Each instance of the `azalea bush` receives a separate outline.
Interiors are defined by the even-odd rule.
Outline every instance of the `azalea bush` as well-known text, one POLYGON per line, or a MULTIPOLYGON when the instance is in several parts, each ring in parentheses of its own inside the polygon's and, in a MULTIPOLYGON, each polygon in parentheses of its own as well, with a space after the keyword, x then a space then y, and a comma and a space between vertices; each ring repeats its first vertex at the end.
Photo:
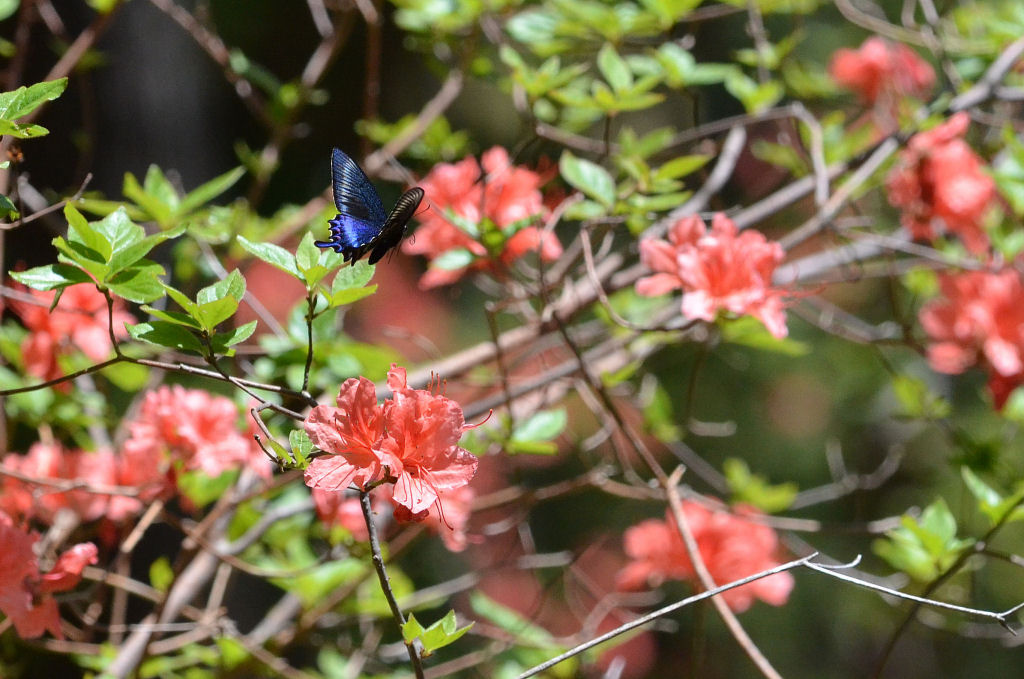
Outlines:
POLYGON ((0 384, 0 675, 7 677, 311 677, 1012 676, 1024 590, 1024 466, 1019 434, 1024 417, 1024 153, 1019 124, 1024 87, 1024 17, 1012 2, 908 3, 652 0, 541 0, 537 2, 249 3, 93 0, 72 3, 0 2, 4 90, 0 95, 0 257, 3 261, 0 384), (373 266, 316 246, 335 214, 329 160, 333 146, 357 159, 389 208, 410 185, 426 194, 403 240, 373 266))

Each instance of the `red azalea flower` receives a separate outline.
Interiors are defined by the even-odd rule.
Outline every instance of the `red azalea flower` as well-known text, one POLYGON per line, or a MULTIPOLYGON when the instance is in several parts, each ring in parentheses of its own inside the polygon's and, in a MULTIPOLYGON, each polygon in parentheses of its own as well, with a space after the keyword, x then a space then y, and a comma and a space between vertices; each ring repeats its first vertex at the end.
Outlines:
MULTIPOLYGON (((106 299, 93 284, 81 283, 66 288, 56 309, 50 313, 49 308, 56 293, 51 291, 24 290, 38 300, 38 304, 11 299, 11 306, 30 332, 21 345, 27 373, 45 380, 56 379, 64 374, 58 364, 58 356, 77 349, 94 361, 102 361, 108 358, 113 347, 109 336, 106 299)), ((134 316, 124 311, 121 301, 115 298, 113 322, 114 334, 119 338, 128 336, 124 324, 137 322, 134 316)))
POLYGON ((969 251, 982 254, 988 247, 988 239, 982 227, 985 214, 995 198, 995 182, 983 171, 984 163, 962 138, 970 122, 966 113, 960 112, 936 128, 915 135, 900 155, 899 160, 887 180, 889 203, 902 209, 901 222, 916 239, 933 240, 938 226, 959 236, 969 251))
POLYGON ((216 477, 229 470, 244 467, 252 468, 268 479, 272 472, 270 464, 249 433, 240 432, 237 425, 239 410, 230 399, 198 389, 187 389, 179 385, 161 387, 145 395, 138 417, 128 424, 130 435, 123 447, 123 455, 138 478, 129 478, 131 485, 143 485, 158 475, 167 476, 169 490, 175 462, 179 462, 186 471, 199 470, 211 477, 216 477))
POLYGON ((452 283, 458 280, 468 271, 493 267, 493 262, 487 261, 488 249, 481 241, 488 223, 499 230, 517 229, 503 245, 499 260, 507 265, 528 252, 537 251, 544 261, 553 261, 561 255, 563 249, 554 234, 545 232, 535 225, 522 226, 526 220, 542 220, 549 212, 540 188, 548 179, 535 171, 511 165, 506 149, 496 146, 483 154, 480 165, 471 156, 455 164, 438 164, 420 184, 432 203, 432 209, 423 213, 414 238, 403 242, 404 251, 411 254, 422 254, 432 261, 444 254, 458 250, 466 250, 477 260, 460 268, 430 268, 420 281, 421 287, 428 288, 452 283), (464 222, 472 225, 481 233, 472 235, 452 222, 464 222), (481 182, 481 165, 485 176, 481 182))
POLYGON ((38 540, 38 535, 27 532, 15 526, 10 517, 0 511, 0 572, 4 572, 4 578, 0 579, 0 611, 10 619, 21 638, 36 638, 48 631, 58 638, 63 639, 57 604, 51 593, 70 590, 79 583, 84 566, 97 562, 97 548, 90 543, 78 544, 61 555, 53 569, 45 575, 40 574, 33 546, 38 540))
POLYGON ((984 364, 990 375, 989 385, 999 409, 1012 390, 1024 380, 1024 285, 1018 272, 1008 269, 995 273, 977 271, 939 275, 941 298, 931 301, 922 308, 919 316, 921 324, 931 340, 928 350, 929 364, 938 372, 957 374, 978 363, 984 364))
POLYGON ((683 288, 682 313, 689 318, 713 321, 719 311, 750 315, 761 321, 774 336, 781 338, 787 335, 782 297, 788 292, 771 287, 772 274, 785 255, 779 243, 768 241, 761 233, 751 230, 740 232, 732 221, 720 212, 714 216, 710 232, 698 215, 682 217, 670 228, 667 241, 647 238, 640 243, 641 261, 656 273, 636 281, 637 294, 648 296, 661 295, 678 288, 683 288))
POLYGON ((399 506, 395 516, 399 520, 423 520, 441 493, 453 490, 469 482, 476 470, 477 458, 457 445, 466 427, 461 407, 444 396, 408 387, 405 369, 392 364, 387 381, 394 395, 382 404, 377 404, 374 385, 364 378, 350 379, 343 384, 337 401, 338 407, 317 406, 306 418, 305 429, 316 446, 328 454, 314 459, 304 475, 309 487, 333 491, 343 490, 352 484, 364 490, 372 483, 383 481, 394 484, 392 499, 399 506))
POLYGON ((859 94, 863 100, 870 104, 884 98, 892 99, 907 96, 922 98, 928 95, 935 83, 935 73, 931 66, 908 47, 902 44, 892 44, 876 36, 868 38, 857 50, 845 48, 835 51, 829 66, 829 73, 838 84, 859 94))
MULTIPOLYGON (((711 511, 698 502, 683 501, 683 510, 698 547, 702 559, 716 584, 722 585, 779 565, 775 555, 778 549, 778 539, 773 529, 726 511, 711 511)), ((627 530, 624 536, 625 551, 633 561, 620 572, 617 578, 618 589, 634 590, 657 585, 667 579, 698 580, 674 520, 669 511, 666 521, 648 520, 627 530)), ((756 597, 777 607, 785 603, 793 586, 793 577, 788 573, 779 573, 725 592, 721 596, 734 611, 741 612, 747 609, 756 597)), ((742 509, 747 515, 755 512, 750 509, 742 509)))

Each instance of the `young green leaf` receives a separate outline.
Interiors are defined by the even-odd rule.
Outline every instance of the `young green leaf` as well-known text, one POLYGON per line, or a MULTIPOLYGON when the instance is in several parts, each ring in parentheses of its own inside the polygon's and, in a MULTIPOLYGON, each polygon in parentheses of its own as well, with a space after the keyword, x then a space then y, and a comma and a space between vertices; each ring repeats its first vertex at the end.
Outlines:
POLYGON ((614 204, 616 197, 615 185, 611 175, 603 167, 585 159, 578 158, 568 151, 564 151, 560 159, 559 165, 560 173, 569 184, 608 208, 614 204))
POLYGON ((303 277, 297 266, 295 258, 288 250, 271 243, 257 243, 250 241, 242 236, 238 236, 237 241, 246 251, 263 261, 289 274, 298 280, 304 282, 303 277))

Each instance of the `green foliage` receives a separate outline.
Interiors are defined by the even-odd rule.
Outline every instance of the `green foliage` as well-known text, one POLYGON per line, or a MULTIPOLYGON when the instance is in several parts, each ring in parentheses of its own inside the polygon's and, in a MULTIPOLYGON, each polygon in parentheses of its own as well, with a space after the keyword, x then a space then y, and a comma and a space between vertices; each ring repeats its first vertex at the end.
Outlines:
POLYGON ((443 617, 425 629, 417 620, 414 615, 410 614, 406 623, 402 628, 403 638, 408 645, 418 639, 422 645, 424 652, 424 656, 428 656, 437 650, 455 642, 474 626, 472 622, 464 627, 458 629, 455 611, 451 610, 443 617))
POLYGON ((940 498, 924 509, 919 519, 905 514, 901 520, 901 527, 888 532, 885 538, 877 540, 872 545, 873 551, 896 569, 905 573, 918 582, 930 583, 947 571, 965 550, 973 546, 973 539, 957 539, 957 523, 944 500, 940 498))
POLYGON ((973 471, 964 465, 961 469, 961 476, 966 486, 976 500, 979 511, 988 519, 991 526, 1024 520, 1024 483, 1018 481, 1014 492, 1005 496, 987 484, 973 471))
POLYGON ((42 136, 48 134, 48 130, 42 126, 31 124, 16 123, 16 120, 33 112, 40 106, 59 97, 67 87, 67 77, 56 80, 43 82, 26 87, 24 86, 12 91, 0 93, 0 135, 7 135, 19 138, 29 138, 42 136))
MULTIPOLYGON (((475 614, 509 635, 517 643, 507 653, 513 666, 509 668, 510 676, 514 676, 523 669, 534 666, 567 650, 548 631, 532 622, 515 611, 498 603, 479 592, 473 592, 470 597, 470 603, 475 614)), ((549 670, 551 676, 565 679, 575 676, 580 662, 578 656, 569 659, 549 670)))
MULTIPOLYGON (((423 163, 434 163, 459 159, 469 152, 470 138, 467 131, 453 131, 448 120, 443 116, 439 116, 431 122, 423 132, 408 147, 402 154, 423 163)), ((415 115, 409 114, 392 123, 387 123, 381 120, 361 120, 356 122, 356 131, 378 146, 382 146, 409 133, 415 125, 417 119, 415 115)))
POLYGON ((164 295, 160 278, 164 273, 163 267, 144 258, 155 247, 167 239, 176 237, 182 233, 181 228, 148 236, 141 227, 131 221, 124 210, 116 210, 100 221, 90 223, 69 203, 63 210, 68 222, 67 241, 62 237, 55 238, 52 243, 58 250, 58 264, 42 266, 19 273, 12 273, 16 280, 36 289, 58 291, 53 304, 57 304, 61 293, 67 286, 93 280, 101 291, 107 290, 116 295, 137 303, 150 302, 164 295))
POLYGON ((557 453, 557 446, 553 439, 557 438, 564 430, 568 421, 567 412, 563 409, 537 411, 525 420, 517 424, 513 430, 505 446, 505 451, 510 454, 537 454, 548 455, 557 453))
POLYGON ((723 471, 730 489, 732 502, 736 504, 750 504, 766 513, 776 513, 787 509, 792 503, 798 492, 798 487, 795 483, 787 482, 775 485, 769 484, 763 476, 751 473, 750 468, 744 460, 737 458, 728 458, 723 464, 723 471))
POLYGON ((245 294, 245 280, 236 269, 223 279, 198 291, 195 302, 182 292, 168 285, 163 285, 164 290, 184 312, 165 311, 148 305, 141 307, 158 320, 128 326, 129 332, 134 339, 178 350, 198 353, 210 358, 216 355, 232 356, 235 350, 229 348, 246 340, 255 332, 257 321, 252 321, 226 331, 217 332, 216 328, 235 314, 245 294))
POLYGON ((907 418, 933 420, 940 420, 950 416, 952 408, 948 401, 932 391, 924 380, 906 375, 896 375, 893 379, 893 389, 902 409, 901 415, 907 418))

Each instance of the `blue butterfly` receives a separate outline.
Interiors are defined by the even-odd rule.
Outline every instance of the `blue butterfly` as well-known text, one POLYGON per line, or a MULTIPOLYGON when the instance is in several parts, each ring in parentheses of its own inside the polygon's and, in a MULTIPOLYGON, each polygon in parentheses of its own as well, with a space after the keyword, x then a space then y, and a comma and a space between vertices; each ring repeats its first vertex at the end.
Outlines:
POLYGON ((343 255, 344 261, 353 263, 369 252, 369 263, 374 264, 402 240, 408 222, 415 212, 424 196, 424 190, 416 186, 404 193, 398 200, 389 214, 385 213, 380 197, 369 180, 353 159, 339 149, 333 148, 331 161, 334 201, 339 214, 330 221, 330 239, 326 241, 315 241, 315 245, 322 248, 330 248, 343 255))

